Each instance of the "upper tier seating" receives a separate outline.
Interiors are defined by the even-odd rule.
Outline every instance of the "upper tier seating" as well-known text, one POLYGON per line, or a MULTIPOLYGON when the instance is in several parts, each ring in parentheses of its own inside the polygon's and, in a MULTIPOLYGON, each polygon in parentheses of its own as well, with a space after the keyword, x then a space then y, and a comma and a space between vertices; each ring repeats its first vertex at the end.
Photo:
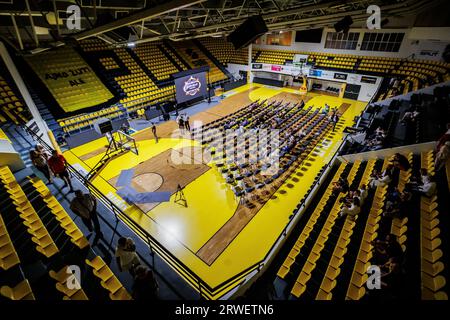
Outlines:
POLYGON ((1 60, 0 61, 0 123, 4 123, 10 121, 16 124, 25 123, 29 121, 32 117, 21 96, 19 91, 11 79, 9 74, 6 68, 1 60))
MULTIPOLYGON (((147 43, 137 46, 134 50, 139 58, 156 78, 156 79, 161 80, 165 80, 169 79, 171 75, 180 71, 172 62, 161 50, 158 46, 162 43, 155 43, 147 43)), ((178 65, 183 65, 178 58, 172 56, 172 57, 178 65)))
MULTIPOLYGON (((96 53, 90 58, 95 59, 102 59, 113 56, 119 60, 123 66, 118 76, 114 76, 114 79, 126 96, 119 101, 130 112, 136 111, 144 105, 148 105, 152 103, 161 102, 169 99, 169 97, 173 97, 174 90, 174 86, 168 86, 160 89, 149 77, 133 58, 128 51, 130 49, 120 48, 109 48, 103 41, 96 39, 89 39, 80 42, 80 46, 89 57, 89 53, 96 53)), ((134 49, 142 54, 146 51, 141 51, 139 47, 134 49)), ((158 54, 159 58, 162 56, 158 54)))
POLYGON ((64 47, 31 56, 25 58, 48 88, 51 93, 64 111, 71 112, 85 108, 95 106, 106 102, 113 97, 112 93, 107 89, 97 76, 75 50, 65 45, 64 47))
MULTIPOLYGON (((95 120, 100 117, 106 117, 112 119, 126 116, 126 112, 135 112, 148 105, 169 100, 174 96, 174 86, 172 85, 159 88, 138 64, 127 49, 121 48, 111 49, 100 40, 89 39, 81 42, 80 45, 87 55, 92 54, 92 59, 98 59, 106 71, 119 72, 113 77, 115 82, 122 92, 124 97, 119 101, 119 105, 115 105, 95 112, 59 119, 59 123, 65 132, 71 132, 81 130, 92 125, 95 120), (120 63, 113 59, 112 56, 116 58, 120 63)), ((159 79, 167 79, 167 73, 158 67, 159 64, 153 64, 152 59, 156 59, 169 61, 157 47, 151 46, 145 46, 144 49, 135 48, 136 52, 143 62, 156 77, 162 77, 159 79), (146 53, 149 49, 150 54, 146 53)), ((170 73, 179 72, 172 64, 170 73)))
POLYGON ((199 49, 190 40, 185 42, 176 42, 170 43, 176 50, 179 55, 190 65, 191 69, 194 69, 206 65, 210 67, 209 76, 209 82, 214 83, 220 81, 226 80, 227 76, 199 49))
POLYGON ((228 42, 224 39, 208 38, 201 38, 200 41, 206 49, 218 59, 223 65, 227 65, 228 63, 232 63, 244 65, 248 65, 248 49, 243 48, 238 50, 235 50, 232 44, 228 42))
POLYGON ((316 68, 324 68, 339 69, 343 71, 349 71, 399 78, 399 84, 397 88, 390 87, 379 95, 378 101, 397 95, 403 94, 438 83, 446 81, 450 79, 450 64, 438 61, 431 61, 415 59, 409 59, 361 56, 346 54, 339 54, 272 50, 256 50, 254 62, 273 64, 285 64, 287 60, 293 61, 294 54, 304 54, 308 55, 308 63, 315 63, 316 68))
POLYGON ((433 94, 412 94, 408 100, 404 99, 397 99, 391 100, 389 104, 384 107, 375 103, 368 106, 364 115, 368 117, 359 123, 358 128, 366 132, 365 140, 360 143, 347 141, 345 150, 342 152, 347 154, 381 149, 391 147, 427 142, 436 140, 447 130, 446 126, 450 117, 450 87, 446 86, 434 88, 433 94))
POLYGON ((177 68, 169 59, 158 47, 158 43, 147 43, 137 46, 134 50, 140 59, 158 80, 164 80, 169 79, 170 75, 179 72, 177 68))

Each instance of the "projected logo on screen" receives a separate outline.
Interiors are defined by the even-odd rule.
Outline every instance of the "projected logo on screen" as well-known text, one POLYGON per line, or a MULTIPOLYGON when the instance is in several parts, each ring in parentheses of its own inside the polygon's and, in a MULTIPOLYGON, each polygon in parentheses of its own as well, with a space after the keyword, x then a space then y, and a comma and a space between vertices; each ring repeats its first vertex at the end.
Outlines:
POLYGON ((191 96, 195 96, 200 90, 202 86, 200 81, 199 79, 192 76, 184 82, 183 90, 186 95, 191 96))

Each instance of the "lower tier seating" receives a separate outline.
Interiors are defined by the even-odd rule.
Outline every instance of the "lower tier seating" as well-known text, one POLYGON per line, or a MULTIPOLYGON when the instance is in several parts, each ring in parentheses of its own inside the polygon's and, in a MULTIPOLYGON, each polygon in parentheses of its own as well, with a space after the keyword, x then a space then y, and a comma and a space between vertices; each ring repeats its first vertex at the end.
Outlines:
POLYGON ((400 170, 394 157, 390 157, 350 163, 341 162, 328 187, 318 197, 313 208, 308 208, 299 222, 300 233, 298 238, 290 240, 294 244, 280 264, 274 284, 275 288, 282 291, 284 298, 307 300, 328 300, 395 299, 408 298, 428 300, 448 300, 447 280, 448 276, 448 225, 444 224, 448 219, 441 214, 448 211, 448 201, 440 196, 448 193, 447 168, 435 173, 434 164, 434 151, 430 150, 416 155, 411 153, 403 155, 410 164, 410 168, 400 170), (341 216, 344 200, 352 190, 361 190, 370 185, 367 195, 361 203, 359 213, 354 216, 341 216), (419 172, 421 168, 427 170, 429 176, 437 180, 437 191, 430 195, 420 194, 417 185, 426 180, 419 172), (378 266, 381 271, 381 290, 369 289, 367 283, 371 281, 368 271, 370 266, 378 266), (391 171, 390 178, 382 183, 374 182, 375 173, 391 171), (345 181, 349 189, 342 190, 336 187, 345 181))
POLYGON ((0 167, 0 202, 0 299, 23 300, 128 300, 132 298, 103 259, 92 250, 88 241, 69 215, 52 194, 44 183, 36 177, 30 177, 22 183, 18 182, 8 167, 0 167), (80 267, 81 279, 74 278, 71 271, 74 266, 80 267))

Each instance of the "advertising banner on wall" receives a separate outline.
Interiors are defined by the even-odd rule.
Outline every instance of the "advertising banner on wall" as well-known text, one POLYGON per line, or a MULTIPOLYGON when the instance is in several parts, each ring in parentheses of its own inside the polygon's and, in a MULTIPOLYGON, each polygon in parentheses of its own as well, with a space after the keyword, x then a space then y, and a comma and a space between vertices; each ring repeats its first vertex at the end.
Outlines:
POLYGON ((377 82, 377 78, 376 77, 362 76, 361 77, 361 82, 366 83, 375 84, 377 82))
POLYGON ((280 71, 282 70, 282 66, 280 65, 272 65, 271 68, 272 71, 280 71))
POLYGON ((342 80, 346 80, 347 78, 347 74, 343 73, 334 73, 334 79, 342 80))

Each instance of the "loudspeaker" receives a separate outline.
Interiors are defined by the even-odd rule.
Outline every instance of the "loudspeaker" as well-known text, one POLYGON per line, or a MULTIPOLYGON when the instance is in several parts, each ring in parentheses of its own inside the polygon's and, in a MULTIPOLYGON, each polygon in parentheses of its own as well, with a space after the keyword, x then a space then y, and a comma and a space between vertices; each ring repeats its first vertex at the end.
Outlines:
POLYGON ((350 27, 353 22, 352 18, 349 16, 345 16, 343 19, 334 24, 334 27, 336 32, 340 32, 342 31, 347 33, 350 27))
POLYGON ((99 127, 101 134, 105 134, 113 131, 113 129, 112 122, 109 120, 101 123, 99 123, 99 127))
POLYGON ((253 16, 249 18, 242 24, 238 27, 228 36, 227 40, 232 43, 236 50, 247 46, 254 41, 259 37, 264 34, 268 31, 268 29, 262 16, 258 15, 259 16, 253 16))
POLYGON ((450 63, 450 44, 448 45, 447 45, 442 55, 443 60, 447 63, 450 63))

